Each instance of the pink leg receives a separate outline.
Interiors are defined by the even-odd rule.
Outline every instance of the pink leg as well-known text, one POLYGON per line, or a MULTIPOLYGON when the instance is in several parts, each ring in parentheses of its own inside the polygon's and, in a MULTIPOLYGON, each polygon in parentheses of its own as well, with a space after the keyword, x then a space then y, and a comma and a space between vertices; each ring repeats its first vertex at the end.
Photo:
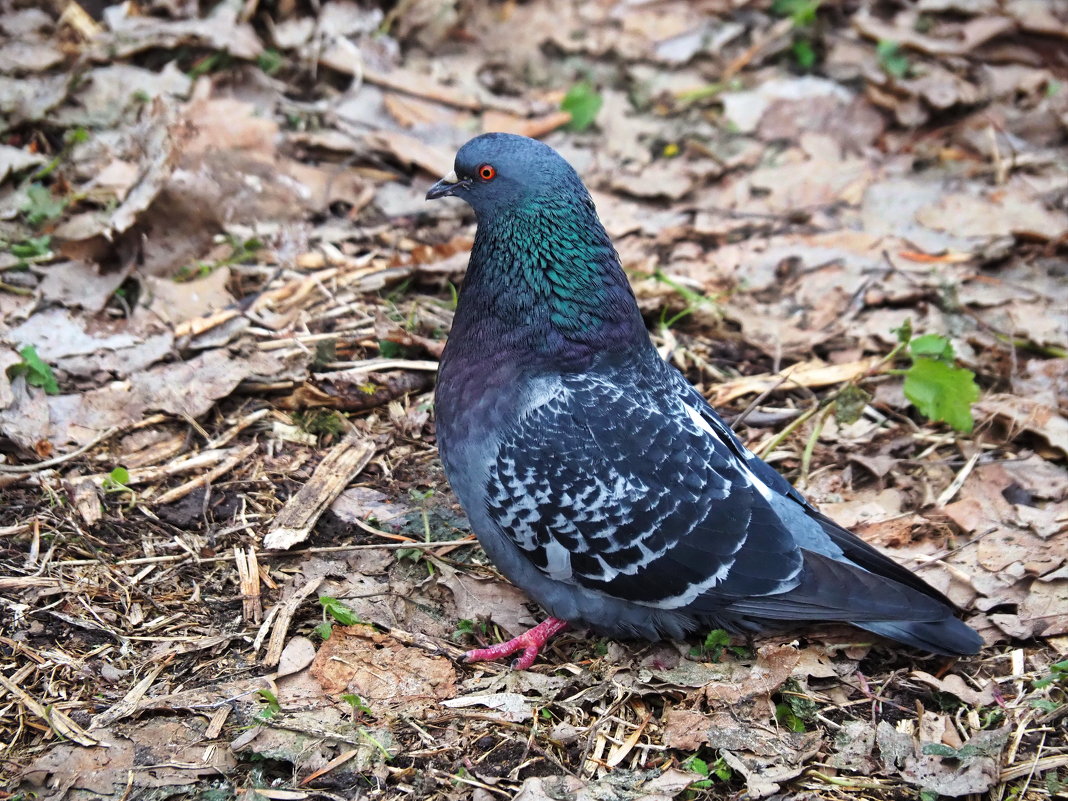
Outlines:
POLYGON ((530 630, 506 642, 485 648, 469 650, 465 656, 465 662, 493 661, 522 650, 522 655, 513 661, 511 668, 518 670, 528 669, 534 662, 540 650, 551 637, 568 627, 567 621, 550 617, 530 630))

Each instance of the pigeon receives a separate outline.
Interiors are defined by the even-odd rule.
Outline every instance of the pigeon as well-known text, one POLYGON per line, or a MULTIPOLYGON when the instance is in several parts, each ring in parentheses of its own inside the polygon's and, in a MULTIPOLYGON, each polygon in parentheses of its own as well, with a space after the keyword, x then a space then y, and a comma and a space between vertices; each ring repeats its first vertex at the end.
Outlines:
POLYGON ((437 441, 445 473, 484 551, 500 572, 550 614, 541 624, 510 641, 466 653, 467 662, 518 655, 511 667, 529 669, 549 638, 570 625, 614 638, 679 639, 703 627, 743 633, 818 621, 845 622, 912 647, 943 655, 975 654, 983 644, 978 634, 955 617, 955 607, 943 594, 824 515, 773 468, 747 449, 696 388, 660 356, 650 338, 619 258, 580 176, 556 151, 542 142, 513 134, 487 133, 468 141, 457 153, 453 171, 429 189, 426 199, 458 197, 473 207, 477 228, 451 331, 440 361, 435 399, 437 441))

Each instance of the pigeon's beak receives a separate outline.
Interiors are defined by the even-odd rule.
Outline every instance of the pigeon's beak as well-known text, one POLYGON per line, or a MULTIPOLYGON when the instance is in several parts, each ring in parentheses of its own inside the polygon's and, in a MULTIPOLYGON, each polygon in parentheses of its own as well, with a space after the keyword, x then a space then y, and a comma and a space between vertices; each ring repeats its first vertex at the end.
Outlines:
POLYGON ((426 200, 432 200, 453 195, 462 187, 466 185, 466 182, 460 180, 454 169, 431 187, 426 195, 426 200))

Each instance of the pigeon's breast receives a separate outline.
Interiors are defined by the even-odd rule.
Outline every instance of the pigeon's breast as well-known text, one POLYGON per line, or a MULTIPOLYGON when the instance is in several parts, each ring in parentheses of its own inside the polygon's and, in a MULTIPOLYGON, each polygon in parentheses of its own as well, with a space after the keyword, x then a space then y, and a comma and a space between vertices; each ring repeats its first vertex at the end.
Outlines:
POLYGON ((529 411, 565 391, 559 376, 533 373, 514 361, 502 359, 494 363, 477 364, 468 361, 443 359, 439 372, 435 400, 435 411, 438 447, 448 480, 466 509, 482 503, 491 465, 497 458, 502 432, 508 430, 529 411))

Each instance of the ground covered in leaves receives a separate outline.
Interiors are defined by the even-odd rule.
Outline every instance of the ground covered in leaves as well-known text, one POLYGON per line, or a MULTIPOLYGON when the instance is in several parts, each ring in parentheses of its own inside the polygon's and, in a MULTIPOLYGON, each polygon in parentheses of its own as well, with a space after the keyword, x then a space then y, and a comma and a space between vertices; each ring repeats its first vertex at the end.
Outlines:
POLYGON ((141 0, 120 4, 0 2, 0 768, 10 798, 647 798, 1053 798, 1068 787, 1068 7, 1064 0, 660 0, 398 0, 141 0), (568 632, 528 672, 459 662, 463 649, 518 632, 539 614, 485 562, 444 480, 434 445, 432 384, 474 227, 466 206, 422 200, 467 137, 493 129, 543 137, 574 163, 590 186, 660 348, 733 422, 742 437, 832 515, 948 593, 988 643, 980 656, 954 661, 907 652, 845 627, 794 630, 747 642, 709 631, 686 643, 617 643, 568 632))

